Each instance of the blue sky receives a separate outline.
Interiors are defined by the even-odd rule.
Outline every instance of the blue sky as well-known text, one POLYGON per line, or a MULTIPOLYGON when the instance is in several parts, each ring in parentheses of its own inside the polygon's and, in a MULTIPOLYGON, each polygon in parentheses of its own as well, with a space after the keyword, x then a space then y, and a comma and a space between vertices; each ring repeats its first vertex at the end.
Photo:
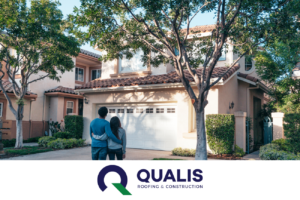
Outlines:
MULTIPOLYGON (((212 13, 209 13, 205 14, 198 14, 193 20, 191 24, 191 27, 202 25, 207 25, 214 24, 216 19, 214 18, 214 14, 212 13)), ((80 0, 60 0, 61 5, 60 8, 64 14, 66 16, 72 13, 75 6, 80 7, 81 3, 80 4, 80 0)), ((98 51, 93 49, 93 47, 88 44, 82 46, 83 49, 96 53, 101 53, 98 51)))

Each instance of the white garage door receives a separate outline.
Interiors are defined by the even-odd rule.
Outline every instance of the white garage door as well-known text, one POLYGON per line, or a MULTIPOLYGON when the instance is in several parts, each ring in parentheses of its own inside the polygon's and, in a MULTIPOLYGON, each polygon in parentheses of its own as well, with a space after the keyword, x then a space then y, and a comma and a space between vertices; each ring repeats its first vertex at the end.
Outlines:
POLYGON ((122 126, 126 130, 127 136, 127 147, 130 148, 151 149, 158 150, 171 150, 176 147, 177 125, 177 111, 176 106, 137 106, 115 107, 111 107, 107 106, 109 111, 108 115, 106 119, 108 122, 114 116, 119 116, 122 126))

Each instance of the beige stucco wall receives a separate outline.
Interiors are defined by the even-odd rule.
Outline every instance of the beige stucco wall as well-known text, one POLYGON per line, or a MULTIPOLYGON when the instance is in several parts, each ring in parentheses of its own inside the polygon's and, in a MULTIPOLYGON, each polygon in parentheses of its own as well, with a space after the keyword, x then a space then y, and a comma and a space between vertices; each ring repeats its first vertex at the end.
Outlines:
POLYGON ((219 106, 218 113, 223 114, 234 114, 234 112, 238 110, 238 100, 239 96, 238 91, 238 82, 237 77, 236 75, 227 80, 226 81, 225 85, 221 86, 217 86, 219 87, 219 93, 218 104, 219 106), (229 109, 229 103, 230 105, 233 101, 234 105, 233 109, 229 109))
MULTIPOLYGON (((49 110, 50 103, 49 99, 44 100, 46 98, 44 94, 45 91, 52 89, 58 86, 62 86, 71 88, 75 88, 75 69, 70 70, 72 71, 67 71, 63 74, 59 73, 58 75, 61 76, 60 80, 59 82, 48 78, 46 78, 30 84, 29 90, 37 94, 38 96, 35 102, 31 103, 34 110, 34 112, 32 112, 32 120, 35 121, 43 121, 41 120, 47 121, 49 117, 48 117, 47 113, 49 113, 48 108, 49 110), (43 114, 43 104, 45 106, 44 117, 43 114)), ((33 80, 40 77, 40 76, 45 75, 45 72, 40 72, 37 74, 33 74, 29 80, 33 80)), ((72 58, 73 61, 76 66, 76 58, 72 58)))
POLYGON ((49 103, 49 121, 56 121, 61 122, 62 119, 63 121, 64 104, 64 97, 51 97, 49 103))

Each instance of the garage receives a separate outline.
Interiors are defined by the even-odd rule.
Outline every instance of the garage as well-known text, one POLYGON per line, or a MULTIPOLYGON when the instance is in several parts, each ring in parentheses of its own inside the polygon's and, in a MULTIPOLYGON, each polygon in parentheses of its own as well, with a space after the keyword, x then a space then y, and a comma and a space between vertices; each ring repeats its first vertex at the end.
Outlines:
POLYGON ((148 149, 159 150, 171 150, 176 147, 177 129, 177 110, 176 106, 140 106, 106 106, 109 112, 106 120, 110 121, 111 117, 117 116, 119 117, 123 128, 126 130, 127 136, 127 147, 130 148, 148 149))

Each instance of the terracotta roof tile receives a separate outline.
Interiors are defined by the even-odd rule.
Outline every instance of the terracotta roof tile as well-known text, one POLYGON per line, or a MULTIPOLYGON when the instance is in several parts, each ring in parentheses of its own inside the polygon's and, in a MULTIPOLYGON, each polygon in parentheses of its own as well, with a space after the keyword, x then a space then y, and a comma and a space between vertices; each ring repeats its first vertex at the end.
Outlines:
MULTIPOLYGON (((189 29, 189 35, 197 34, 202 33, 212 32, 215 29, 216 25, 206 25, 202 26, 197 26, 190 28, 189 29)), ((184 33, 186 33, 186 29, 184 29, 180 30, 184 33)))
POLYGON ((82 49, 80 49, 80 53, 90 56, 97 58, 100 58, 100 55, 86 50, 82 49))
MULTIPOLYGON (((104 80, 98 79, 94 80, 81 86, 76 86, 76 89, 80 89, 101 88, 114 87, 127 86, 146 85, 159 84, 176 83, 180 83, 181 81, 179 77, 175 71, 167 74, 159 75, 155 75, 143 77, 128 78, 116 79, 102 79, 104 80)), ((216 67, 214 70, 211 78, 217 78, 224 74, 228 69, 228 67, 216 67)), ((222 77, 223 81, 225 81, 240 68, 239 64, 237 64, 222 77)), ((184 71, 186 77, 188 81, 193 82, 194 80, 187 70, 184 71)), ((198 75, 202 75, 202 69, 197 69, 196 72, 198 75)))
MULTIPOLYGON (((4 88, 7 93, 13 93, 13 85, 10 81, 4 80, 2 80, 2 83, 4 88)), ((27 91, 26 95, 32 95, 30 94, 36 95, 36 93, 33 93, 29 91, 27 91)), ((0 91, 1 92, 2 92, 1 88, 0 91)))
POLYGON ((61 92, 64 93, 72 94, 76 94, 74 91, 74 89, 61 86, 59 86, 53 89, 47 90, 49 91, 45 91, 45 93, 61 92))
POLYGON ((246 79, 256 83, 257 82, 259 82, 259 79, 255 77, 251 76, 247 74, 242 73, 238 73, 238 76, 246 79))

